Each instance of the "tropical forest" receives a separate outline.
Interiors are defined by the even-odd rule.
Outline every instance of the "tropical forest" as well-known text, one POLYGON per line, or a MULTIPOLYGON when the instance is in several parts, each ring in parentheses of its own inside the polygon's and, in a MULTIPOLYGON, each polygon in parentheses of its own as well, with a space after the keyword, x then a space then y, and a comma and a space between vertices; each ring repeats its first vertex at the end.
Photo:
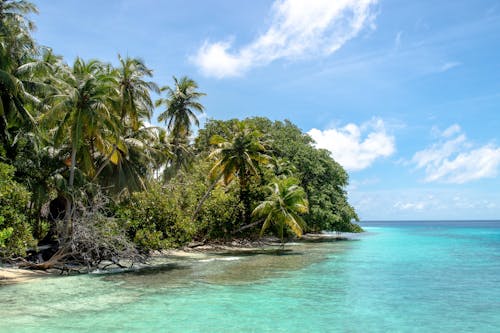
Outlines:
POLYGON ((26 268, 43 270, 77 265, 91 269, 105 263, 117 265, 143 260, 156 251, 210 243, 222 243, 237 240, 255 241, 265 237, 274 237, 281 243, 308 233, 333 232, 360 232, 357 215, 347 198, 348 173, 324 150, 315 148, 315 141, 289 120, 252 117, 244 119, 205 119, 204 91, 193 78, 174 73, 170 82, 153 82, 153 69, 140 57, 118 55, 118 59, 65 59, 49 46, 39 45, 32 35, 35 27, 31 17, 38 12, 36 6, 28 1, 1 0, 0 5, 0 261, 26 268))

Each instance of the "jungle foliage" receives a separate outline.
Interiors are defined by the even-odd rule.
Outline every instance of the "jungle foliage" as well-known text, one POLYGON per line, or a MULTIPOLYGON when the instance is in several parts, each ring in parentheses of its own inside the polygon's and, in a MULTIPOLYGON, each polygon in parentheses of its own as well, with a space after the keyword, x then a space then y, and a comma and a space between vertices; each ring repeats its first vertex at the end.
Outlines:
POLYGON ((173 85, 160 88, 152 79, 153 71, 139 58, 118 56, 118 66, 95 59, 75 59, 70 65, 48 47, 39 45, 31 36, 35 24, 28 18, 38 10, 29 1, 1 0, 0 5, 0 259, 31 256, 28 267, 44 269, 70 259, 89 266, 121 256, 135 257, 150 251, 182 246, 192 241, 230 240, 236 238, 256 238, 265 233, 274 233, 281 238, 313 231, 362 231, 353 221, 359 219, 347 199, 348 174, 326 151, 315 148, 313 140, 290 121, 274 121, 264 118, 220 120, 210 119, 194 134, 204 107, 201 101, 205 95, 192 78, 173 76, 173 85), (53 258, 33 257, 42 244, 52 250, 53 258), (149 126, 156 107, 160 108, 157 122, 166 126, 149 126), (157 101, 152 100, 152 92, 161 94, 157 101))

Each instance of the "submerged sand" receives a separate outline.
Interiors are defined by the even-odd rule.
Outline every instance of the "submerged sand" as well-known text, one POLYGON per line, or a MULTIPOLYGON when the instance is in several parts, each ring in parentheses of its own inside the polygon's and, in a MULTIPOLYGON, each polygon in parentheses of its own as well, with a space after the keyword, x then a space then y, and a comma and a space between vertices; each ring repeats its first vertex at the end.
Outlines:
POLYGON ((0 285, 5 284, 17 283, 22 282, 26 282, 32 280, 36 278, 42 277, 54 274, 54 272, 44 271, 39 271, 29 270, 17 268, 0 268, 0 285))
MULTIPOLYGON (((229 243, 219 244, 210 243, 197 245, 193 247, 186 247, 182 249, 173 249, 161 251, 152 254, 152 258, 159 257, 165 258, 172 257, 170 258, 202 259, 214 254, 228 253, 229 254, 245 254, 268 252, 273 252, 280 248, 279 240, 275 238, 269 238, 255 242, 245 242, 237 241, 229 243)), ((61 274, 59 270, 51 270, 45 271, 24 269, 12 267, 0 267, 0 285, 4 285, 9 284, 32 281, 38 278, 61 274)), ((301 242, 319 242, 345 240, 350 237, 328 234, 307 234, 302 237, 301 242)), ((290 245, 295 243, 287 243, 290 245)))

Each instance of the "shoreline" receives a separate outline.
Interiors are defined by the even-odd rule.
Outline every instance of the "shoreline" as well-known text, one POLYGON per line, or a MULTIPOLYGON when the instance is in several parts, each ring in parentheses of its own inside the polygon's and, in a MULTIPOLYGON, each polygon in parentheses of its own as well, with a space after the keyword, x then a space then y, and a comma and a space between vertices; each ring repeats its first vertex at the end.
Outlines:
MULTIPOLYGON (((272 237, 266 237, 256 241, 242 240, 234 240, 230 242, 193 243, 178 249, 169 249, 153 252, 149 259, 162 258, 174 258, 199 259, 211 254, 215 255, 220 254, 239 253, 256 254, 280 250, 281 244, 278 238, 272 237)), ((32 270, 20 268, 14 266, 0 267, 0 286, 28 282, 41 278, 61 275, 61 271, 57 269, 43 270, 32 270)), ((323 234, 314 233, 316 234, 306 234, 300 239, 293 240, 293 242, 306 243, 317 243, 343 241, 353 239, 349 235, 323 234)), ((149 263, 138 269, 146 269, 156 266, 154 263, 149 263)), ((285 252, 291 249, 287 247, 285 242, 285 252)))
POLYGON ((7 285, 26 282, 32 281, 39 278, 57 275, 59 272, 53 271, 31 270, 13 267, 0 267, 0 287, 3 285, 7 285))

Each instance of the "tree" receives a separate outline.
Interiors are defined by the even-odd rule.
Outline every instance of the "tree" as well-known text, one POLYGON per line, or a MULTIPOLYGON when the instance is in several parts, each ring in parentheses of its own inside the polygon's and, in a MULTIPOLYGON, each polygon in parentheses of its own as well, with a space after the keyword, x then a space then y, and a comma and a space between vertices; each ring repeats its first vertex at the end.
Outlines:
MULTIPOLYGON (((171 154, 169 145, 165 140, 165 132, 162 128, 154 127, 145 127, 142 123, 136 132, 129 128, 122 134, 121 141, 126 148, 127 154, 122 156, 116 164, 111 162, 104 157, 101 166, 94 177, 100 185, 108 189, 109 192, 116 195, 123 193, 123 190, 127 189, 129 194, 135 191, 141 191, 146 189, 148 181, 155 177, 155 172, 171 154)), ((122 154, 121 149, 117 150, 122 154)))
POLYGON ((185 76, 178 79, 174 76, 173 78, 175 84, 173 88, 168 86, 162 87, 160 91, 167 91, 167 98, 161 98, 156 101, 156 107, 164 106, 165 110, 159 115, 158 121, 166 124, 170 134, 173 154, 173 158, 167 166, 167 173, 169 167, 176 171, 189 163, 185 163, 189 158, 191 153, 189 149, 186 149, 186 144, 191 134, 191 128, 193 124, 199 127, 199 121, 197 115, 203 113, 204 109, 203 105, 198 100, 207 94, 197 91, 198 86, 195 81, 185 76))
MULTIPOLYGON (((54 144, 59 146, 68 144, 71 154, 69 160, 69 171, 68 189, 71 194, 74 185, 77 157, 82 170, 89 176, 93 176, 96 168, 95 163, 97 153, 117 164, 120 156, 117 151, 116 147, 120 147, 124 152, 126 148, 119 140, 119 128, 118 119, 111 106, 116 100, 116 78, 106 72, 103 64, 95 59, 87 62, 77 58, 72 68, 65 71, 61 74, 62 78, 58 87, 58 92, 51 97, 51 108, 44 116, 44 123, 49 128, 54 128, 54 144)), ((71 199, 67 197, 66 213, 67 231, 70 232, 71 199)))
POLYGON ((3 148, 10 150, 15 132, 15 130, 21 127, 32 127, 34 123, 34 119, 25 106, 25 102, 30 101, 36 101, 36 98, 27 92, 23 84, 16 71, 23 64, 33 57, 37 53, 36 45, 31 36, 31 32, 34 28, 33 22, 26 17, 29 13, 37 13, 36 6, 26 1, 18 1, 4 0, 0 2, 0 137, 3 148))
POLYGON ((116 71, 118 78, 118 94, 119 110, 121 123, 135 131, 138 130, 141 124, 141 120, 146 119, 150 120, 154 106, 149 91, 160 92, 158 87, 153 81, 145 81, 145 78, 152 77, 152 70, 146 67, 142 60, 128 57, 124 59, 119 55, 120 66, 116 71))
POLYGON ((238 177, 240 188, 240 200, 243 204, 244 208, 242 219, 244 225, 248 223, 250 210, 249 187, 251 176, 259 176, 258 168, 260 164, 264 164, 268 163, 270 157, 266 154, 267 150, 265 144, 262 139, 262 133, 254 129, 247 127, 244 122, 236 122, 233 127, 233 137, 228 139, 218 135, 212 136, 211 143, 217 145, 217 148, 210 154, 209 158, 215 158, 215 163, 210 172, 211 178, 216 180, 222 178, 225 184, 229 184, 235 177, 238 177))
POLYGON ((25 187, 12 179, 14 172, 14 168, 4 163, 0 163, 0 258, 9 257, 17 255, 25 255, 28 246, 33 246, 35 243, 31 233, 31 229, 26 216, 24 212, 28 203, 30 194, 25 187))
POLYGON ((37 7, 33 4, 27 1, 2 0, 0 3, 0 47, 2 54, 0 66, 4 69, 9 69, 13 70, 33 57, 37 52, 36 44, 30 33, 35 29, 35 25, 28 17, 29 14, 38 13, 37 7))
POLYGON ((268 186, 269 193, 268 197, 253 210, 252 215, 256 218, 262 218, 264 221, 261 230, 261 237, 271 224, 276 224, 282 245, 284 241, 284 227, 287 226, 299 237, 301 237, 306 225, 300 214, 308 213, 308 203, 305 192, 298 184, 298 179, 290 177, 288 178, 277 179, 268 186))
MULTIPOLYGON (((351 221, 358 219, 353 207, 349 205, 345 188, 348 183, 348 174, 330 155, 328 151, 314 148, 312 138, 302 131, 295 125, 289 121, 274 121, 261 117, 255 117, 242 120, 247 126, 258 130, 261 134, 261 139, 267 142, 266 147, 268 154, 272 156, 272 160, 268 167, 261 170, 260 183, 264 185, 272 181, 275 176, 295 176, 306 193, 309 203, 309 212, 304 218, 309 229, 313 231, 330 230, 338 230, 343 231, 354 230, 361 231, 360 227, 351 221)), ((195 141, 196 150, 201 154, 209 149, 210 138, 214 136, 232 137, 232 129, 239 120, 234 119, 225 121, 219 120, 208 120, 195 141)), ((254 186, 251 192, 255 202, 264 198, 254 194, 260 189, 254 186)))

